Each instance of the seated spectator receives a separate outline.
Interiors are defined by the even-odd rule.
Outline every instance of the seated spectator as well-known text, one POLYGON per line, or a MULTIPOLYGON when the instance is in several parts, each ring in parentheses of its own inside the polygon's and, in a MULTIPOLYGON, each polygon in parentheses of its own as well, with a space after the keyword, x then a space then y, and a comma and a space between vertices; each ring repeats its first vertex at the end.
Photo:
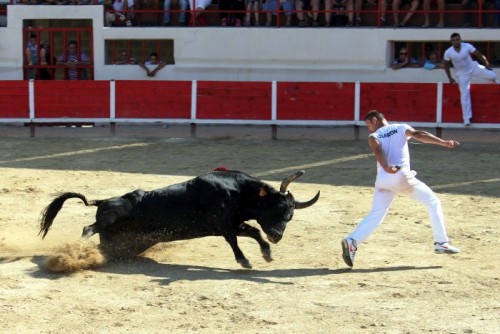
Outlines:
POLYGON ((160 11, 160 0, 135 0, 136 18, 138 26, 159 26, 161 21, 162 14, 160 11))
POLYGON ((437 52, 433 51, 429 54, 429 58, 426 61, 424 65, 424 68, 428 70, 439 69, 443 69, 444 67, 444 63, 442 59, 440 60, 439 61, 437 52))
POLYGON ((260 1, 258 0, 245 0, 246 7, 245 26, 248 26, 247 27, 251 26, 251 16, 253 10, 255 21, 254 25, 256 26, 260 26, 260 18, 259 11, 260 1))
POLYGON ((306 27, 310 24, 306 21, 306 17, 310 14, 304 12, 305 8, 311 7, 312 11, 311 15, 313 20, 311 25, 314 27, 318 27, 320 25, 318 20, 319 12, 320 0, 296 0, 295 5, 296 13, 299 27, 306 27))
MULTIPOLYGON (((54 66, 57 62, 57 58, 52 56, 51 55, 50 45, 46 42, 40 42, 40 66, 54 66)), ((40 70, 40 80, 53 80, 55 77, 55 69, 51 68, 42 67, 40 70)))
POLYGON ((203 14, 204 14, 205 9, 211 4, 211 0, 188 0, 189 6, 192 11, 193 9, 195 13, 194 17, 193 14, 190 19, 190 26, 206 26, 206 20, 203 14), (192 8, 193 4, 194 1, 194 3, 195 9, 192 8))
POLYGON ((190 0, 164 0, 164 9, 165 11, 163 17, 163 25, 165 26, 169 26, 170 24, 170 19, 171 15, 170 10, 172 6, 178 4, 179 6, 180 11, 178 15, 178 24, 182 26, 186 25, 186 12, 188 5, 188 1, 190 0))
POLYGON ((500 26, 500 0, 495 0, 495 5, 494 9, 497 11, 495 15, 494 16, 494 26, 495 28, 499 28, 500 26))
MULTIPOLYGON (((361 18, 361 14, 363 2, 363 0, 354 0, 353 16, 352 14, 350 17, 350 22, 349 20, 348 26, 361 26, 362 19, 361 18)), ((367 0, 368 3, 372 5, 377 5, 376 0, 367 0)), ((386 15, 384 14, 383 10, 381 14, 382 15, 386 15)), ((351 2, 351 8, 352 6, 352 0, 350 0, 351 2)), ((385 21, 385 16, 384 17, 383 21, 385 21)))
POLYGON ((399 57, 395 58, 391 67, 392 69, 397 70, 406 67, 416 68, 419 67, 418 62, 413 58, 409 57, 406 47, 402 47, 399 51, 399 57))
POLYGON ((67 68, 65 71, 65 78, 69 80, 87 80, 88 78, 86 69, 79 66, 84 65, 90 64, 90 59, 87 54, 82 51, 78 52, 78 45, 76 41, 68 41, 68 48, 65 53, 60 55, 57 60, 57 64, 61 64, 66 66, 67 68))
POLYGON ((129 19, 129 14, 127 10, 128 6, 128 0, 114 0, 113 2, 114 18, 113 16, 112 26, 131 26, 132 24, 130 20, 129 19))
MULTIPOLYGON (((470 12, 472 9, 472 3, 477 3, 478 7, 480 3, 483 8, 485 3, 484 0, 462 0, 461 4, 462 8, 462 10, 466 11, 464 15, 464 23, 463 27, 468 27, 472 26, 472 15, 474 15, 470 12)), ((486 13, 483 13, 481 17, 482 22, 482 26, 485 26, 486 20, 486 13)))
POLYGON ((393 0, 393 10, 394 26, 397 27, 403 27, 407 25, 409 21, 412 17, 417 9, 419 5, 419 0, 393 0), (400 22, 399 16, 399 12, 402 6, 408 5, 406 4, 410 5, 410 8, 402 22, 400 22))
POLYGON ((166 64, 158 59, 158 54, 153 52, 154 53, 151 53, 148 61, 143 62, 139 62, 139 66, 144 69, 149 77, 155 77, 156 73, 160 70, 166 66, 166 64), (150 68, 154 68, 153 67, 155 68, 151 70, 150 68))
POLYGON ((38 65, 38 51, 37 34, 31 33, 25 49, 26 63, 28 67, 26 76, 28 80, 37 78, 37 70, 34 66, 38 65))
POLYGON ((245 8, 245 0, 219 0, 219 7, 220 13, 219 11, 220 22, 221 26, 235 26, 239 27, 242 26, 245 8))
MULTIPOLYGON (((272 26, 272 15, 277 16, 277 0, 266 0, 262 7, 263 10, 266 11, 266 26, 272 26)), ((286 19, 285 26, 287 27, 291 26, 292 19, 292 15, 294 10, 294 0, 287 0, 284 2, 280 2, 280 7, 284 12, 286 19)))
MULTIPOLYGON (((427 28, 431 26, 430 19, 430 13, 431 1, 433 0, 423 0, 423 10, 426 11, 424 14, 425 21, 422 27, 423 28, 427 28)), ((438 8, 439 14, 439 21, 436 27, 440 28, 444 27, 444 18, 445 4, 445 0, 436 0, 438 8)))
POLYGON ((353 18, 352 7, 352 0, 332 0, 332 7, 333 11, 332 15, 327 15, 330 13, 325 13, 325 26, 329 27, 330 26, 349 26, 349 22, 352 22, 353 18))
POLYGON ((119 57, 115 62, 116 65, 120 65, 135 64, 137 63, 135 58, 131 57, 129 57, 128 51, 124 49, 121 49, 119 53, 119 57))

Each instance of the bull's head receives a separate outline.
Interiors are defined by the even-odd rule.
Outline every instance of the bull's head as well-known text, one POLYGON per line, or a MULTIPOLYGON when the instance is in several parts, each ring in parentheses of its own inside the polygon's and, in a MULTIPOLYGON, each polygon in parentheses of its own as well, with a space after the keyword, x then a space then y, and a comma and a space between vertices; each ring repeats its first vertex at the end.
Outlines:
POLYGON ((261 188, 259 195, 262 198, 264 206, 257 220, 266 234, 269 241, 273 243, 279 242, 282 238, 287 224, 293 217, 294 209, 301 209, 309 207, 316 203, 320 195, 319 191, 313 198, 305 202, 297 201, 287 189, 290 183, 305 173, 305 171, 301 170, 288 176, 282 181, 279 192, 271 188, 261 188))

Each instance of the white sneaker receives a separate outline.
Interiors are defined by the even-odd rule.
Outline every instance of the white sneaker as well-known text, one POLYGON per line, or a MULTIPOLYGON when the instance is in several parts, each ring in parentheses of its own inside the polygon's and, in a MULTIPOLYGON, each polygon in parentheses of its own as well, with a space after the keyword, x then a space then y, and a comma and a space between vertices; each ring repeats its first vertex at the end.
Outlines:
POLYGON ((440 254, 448 253, 449 254, 459 253, 460 251, 461 250, 451 245, 447 242, 443 242, 439 243, 440 242, 435 242, 434 245, 435 249, 435 253, 440 254))
POLYGON ((357 244, 356 240, 355 240, 351 238, 347 239, 343 239, 341 242, 343 254, 342 255, 344 261, 349 267, 353 267, 353 265, 355 254, 357 250, 357 244))

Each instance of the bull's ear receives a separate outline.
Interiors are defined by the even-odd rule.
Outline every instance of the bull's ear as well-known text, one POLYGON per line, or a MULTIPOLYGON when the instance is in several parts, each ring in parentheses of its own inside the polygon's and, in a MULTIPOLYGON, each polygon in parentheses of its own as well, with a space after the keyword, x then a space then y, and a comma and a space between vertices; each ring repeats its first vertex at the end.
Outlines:
POLYGON ((259 196, 262 197, 266 196, 268 194, 266 190, 262 187, 263 188, 260 188, 259 192, 259 196))

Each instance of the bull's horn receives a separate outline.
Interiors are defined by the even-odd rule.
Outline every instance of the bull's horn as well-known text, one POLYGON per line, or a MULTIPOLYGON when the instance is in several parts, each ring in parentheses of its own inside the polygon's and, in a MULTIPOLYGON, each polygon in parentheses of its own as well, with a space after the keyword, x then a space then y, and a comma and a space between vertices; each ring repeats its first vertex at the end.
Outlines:
POLYGON ((300 170, 296 172, 292 174, 291 174, 285 178, 282 182, 280 187, 280 191, 281 193, 285 193, 287 190, 288 185, 293 181, 304 174, 305 172, 304 170, 300 170))
POLYGON ((318 192, 315 196, 315 197, 308 201, 304 202, 300 202, 296 200, 294 201, 295 207, 295 209, 303 209, 311 206, 316 203, 319 198, 320 194, 320 191, 318 191, 318 192))

